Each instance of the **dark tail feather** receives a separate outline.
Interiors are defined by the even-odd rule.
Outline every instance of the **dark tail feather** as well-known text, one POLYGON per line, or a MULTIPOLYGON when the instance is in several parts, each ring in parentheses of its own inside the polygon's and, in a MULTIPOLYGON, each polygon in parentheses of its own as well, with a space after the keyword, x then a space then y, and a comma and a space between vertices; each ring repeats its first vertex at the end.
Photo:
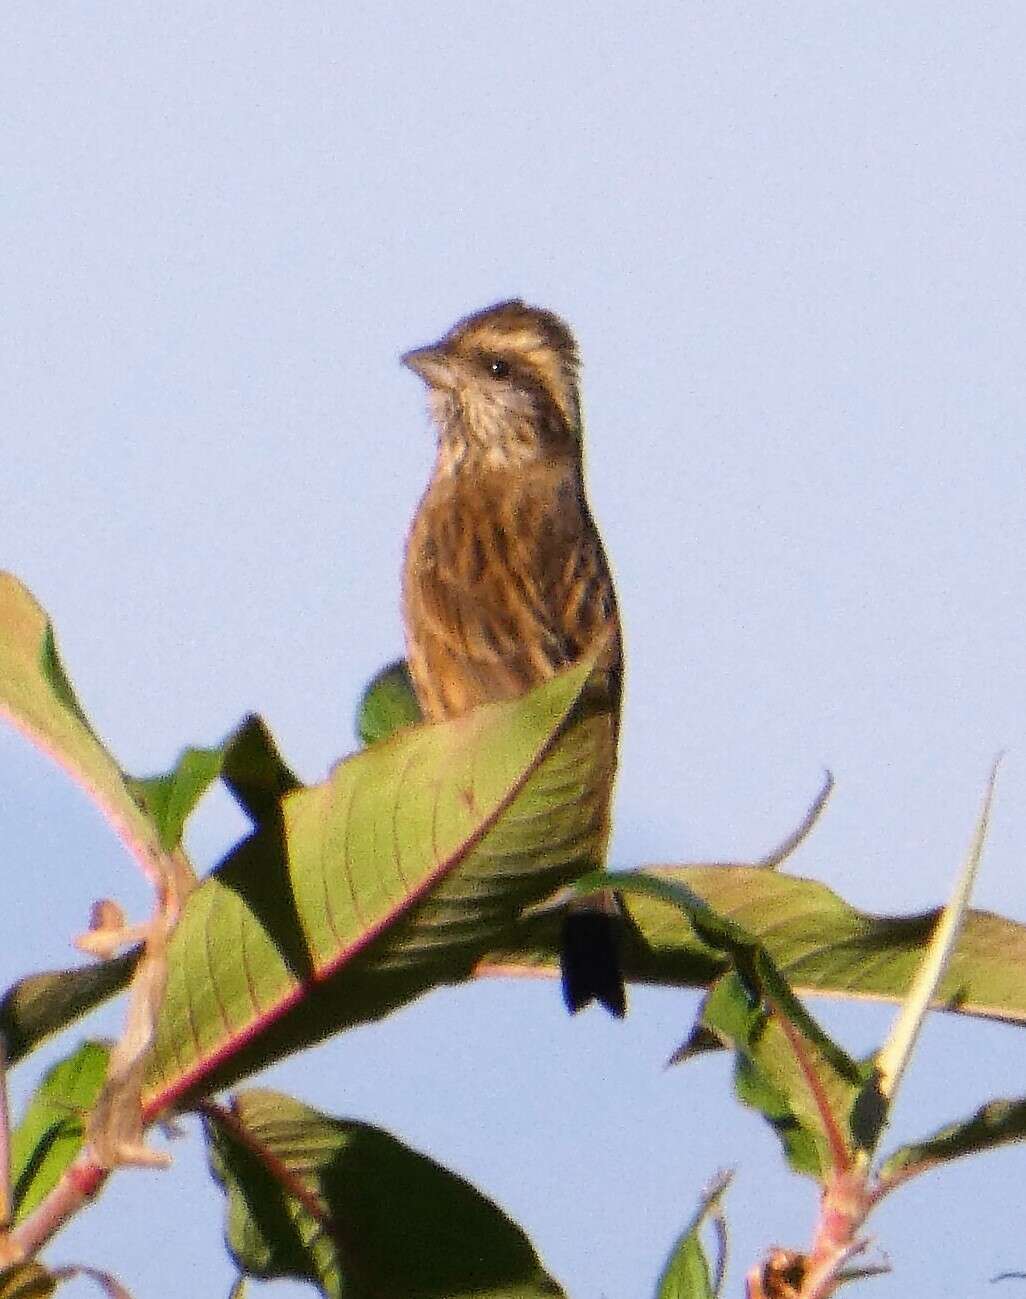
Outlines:
POLYGON ((619 918, 598 909, 571 909, 565 916, 562 927, 561 962, 563 996, 569 1011, 575 1013, 595 1000, 601 1003, 611 1015, 623 1019, 626 1009, 626 995, 619 954, 619 918))

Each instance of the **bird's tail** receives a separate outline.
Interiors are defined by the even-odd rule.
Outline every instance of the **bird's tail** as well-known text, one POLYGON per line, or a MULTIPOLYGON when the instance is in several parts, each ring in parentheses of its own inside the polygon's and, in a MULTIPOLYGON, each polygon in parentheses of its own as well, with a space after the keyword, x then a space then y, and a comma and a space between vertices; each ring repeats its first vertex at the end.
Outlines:
POLYGON ((561 968, 563 996, 569 1011, 574 1013, 597 1000, 614 1017, 623 1018, 626 1011, 626 994, 620 955, 622 920, 620 906, 614 893, 607 891, 574 901, 568 909, 563 923, 561 942, 561 968))

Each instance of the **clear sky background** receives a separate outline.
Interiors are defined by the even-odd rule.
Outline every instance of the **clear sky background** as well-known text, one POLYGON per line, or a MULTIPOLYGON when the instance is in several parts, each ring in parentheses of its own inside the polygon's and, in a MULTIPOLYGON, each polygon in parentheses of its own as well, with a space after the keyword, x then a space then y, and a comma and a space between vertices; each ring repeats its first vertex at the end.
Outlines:
MULTIPOLYGON (((0 293, 0 565, 20 575, 50 612, 82 702, 125 767, 164 771, 186 743, 216 743, 250 709, 261 711, 303 779, 316 780, 353 744, 353 710, 366 679, 401 648, 397 583, 403 538, 433 456, 422 389, 396 360, 467 312, 512 294, 557 310, 576 328, 584 355, 590 491, 617 575, 630 665, 613 856, 615 866, 760 856, 796 824, 829 765, 838 785, 822 825, 792 863, 866 909, 898 913, 937 904, 965 853, 992 757, 1007 748, 977 902, 1026 921, 1026 674, 1023 659, 1026 360, 1026 9, 1019 3, 519 3, 202 3, 44 6, 13 0, 0 18, 0 293)), ((527 981, 448 990, 273 1069, 263 1078, 330 1112, 377 1122, 471 1179, 526 1227, 548 1268, 580 1299, 643 1299, 709 1177, 734 1165, 732 1295, 766 1246, 807 1244, 815 1190, 786 1171, 770 1131, 731 1099, 726 1055, 664 1070, 698 1003, 694 993, 641 989, 623 1026, 595 1013, 567 1020, 555 984, 527 981)), ((86 800, 15 735, 0 733, 3 980, 68 962, 93 897, 112 894, 140 915, 150 903, 133 867, 86 800)), ((229 1287, 220 1201, 192 1122, 167 1174, 124 1172, 47 1255, 111 1267, 137 1296, 218 1295, 229 1287)), ((867 1294, 983 1295, 994 1273, 1026 1267, 1023 1149, 1012 1149, 911 1184, 872 1223, 895 1271, 867 1294)), ((948 1018, 931 1021, 895 1117, 894 1139, 909 1139, 1023 1086, 1026 1034, 948 1018)), ((244 827, 223 795, 199 815, 189 846, 205 870, 244 827)), ((879 1043, 890 1008, 814 1005, 854 1053, 879 1043)), ((19 1098, 38 1076, 39 1056, 15 1075, 19 1098)))

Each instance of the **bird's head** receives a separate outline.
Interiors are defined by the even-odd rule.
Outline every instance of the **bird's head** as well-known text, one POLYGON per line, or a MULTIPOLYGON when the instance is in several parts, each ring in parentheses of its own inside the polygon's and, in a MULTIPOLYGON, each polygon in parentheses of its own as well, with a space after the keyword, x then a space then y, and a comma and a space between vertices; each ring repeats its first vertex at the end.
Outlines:
POLYGON ((428 387, 431 412, 439 433, 439 471, 451 473, 475 464, 497 469, 517 467, 531 461, 580 456, 581 422, 578 381, 579 361, 576 343, 568 327, 555 314, 511 299, 461 319, 439 342, 406 353, 401 361, 421 377, 428 387))

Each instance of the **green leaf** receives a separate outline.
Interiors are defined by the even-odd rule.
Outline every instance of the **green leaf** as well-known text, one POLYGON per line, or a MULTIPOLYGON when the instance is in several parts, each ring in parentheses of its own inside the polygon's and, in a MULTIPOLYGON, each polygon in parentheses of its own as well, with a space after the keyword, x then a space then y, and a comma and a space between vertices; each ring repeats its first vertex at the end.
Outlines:
POLYGON ((622 898, 637 894, 654 898, 675 907, 687 921, 690 928, 707 947, 726 956, 753 1000, 760 1000, 765 993, 793 1003, 792 1012, 800 1016, 803 1012, 763 945, 736 922, 719 913, 686 884, 644 871, 613 873, 593 872, 577 882, 576 891, 585 894, 601 889, 614 887, 622 898))
POLYGON ((720 1202, 731 1179, 731 1174, 720 1176, 705 1196, 698 1210, 675 1244, 658 1284, 657 1299, 716 1299, 721 1293, 726 1263, 726 1227, 720 1202), (717 1231, 718 1256, 715 1273, 711 1270, 701 1239, 702 1228, 711 1220, 717 1231))
MULTIPOLYGON (((674 905, 704 944, 728 956, 735 970, 716 983, 708 994, 693 1041, 704 1051, 713 1035, 738 1053, 736 1081, 739 1098, 760 1110, 778 1131, 792 1166, 821 1179, 846 1169, 862 1144, 860 1137, 852 1138, 852 1127, 861 1117, 855 1102, 866 1108, 866 1096, 873 1093, 874 1075, 862 1069, 824 1033, 793 993, 765 948, 735 921, 718 914, 686 884, 642 872, 613 874, 597 873, 578 882, 578 891, 585 892, 597 887, 615 886, 622 898, 641 894, 674 905)), ((689 1042, 673 1058, 681 1060, 694 1053, 689 1042)))
POLYGON ((252 1089, 237 1095, 230 1113, 207 1107, 205 1121, 212 1170, 228 1198, 227 1239, 237 1265, 247 1273, 264 1278, 293 1277, 310 1281, 331 1299, 395 1295, 410 1299, 537 1299, 562 1293, 543 1269, 526 1236, 493 1204, 463 1180, 378 1128, 329 1117, 277 1092, 252 1089))
POLYGON ((299 784, 280 758, 262 721, 250 717, 218 748, 187 748, 169 773, 141 779, 124 773, 98 738, 79 703, 60 658, 52 626, 33 596, 10 574, 0 573, 0 713, 79 782, 132 853, 149 868, 155 861, 176 877, 183 895, 195 883, 195 875, 179 844, 185 822, 214 779, 220 774, 243 806, 257 820, 276 812, 280 796, 299 784))
POLYGON ((467 979, 481 956, 513 931, 517 915, 602 858, 615 745, 609 713, 592 713, 567 721, 592 665, 586 660, 522 699, 487 706, 453 722, 409 728, 341 763, 324 784, 296 791, 284 800, 281 819, 261 825, 190 898, 169 949, 167 989, 148 1086, 148 1113, 226 1085, 270 1060, 344 1027, 381 1016, 439 983, 467 979))
POLYGON ((397 660, 384 668, 371 680, 362 697, 357 712, 357 733, 363 745, 369 745, 389 737, 401 727, 421 722, 422 716, 405 660, 397 660))
POLYGON ((126 777, 126 782, 139 803, 152 818, 157 827, 162 847, 167 851, 173 850, 180 842, 186 821, 211 784, 220 774, 223 753, 221 748, 190 748, 183 751, 171 772, 148 778, 126 777))
MULTIPOLYGON (((854 908, 821 882, 755 866, 694 865, 644 868, 648 877, 687 887, 722 916, 735 921, 760 942, 795 992, 897 1002, 907 994, 941 910, 901 916, 872 915, 854 908)), ((934 1007, 979 1017, 1026 1024, 1026 925, 981 910, 968 912, 955 949, 933 1002, 934 1007)), ((623 968, 629 980, 664 986, 704 987, 726 970, 730 959, 702 940, 690 926, 682 925, 676 905, 648 894, 626 898, 630 921, 623 939, 623 968)), ((488 954, 481 968, 509 975, 519 967, 522 971, 553 970, 558 962, 560 915, 551 911, 524 917, 512 941, 488 954)))
MULTIPOLYGON (((251 715, 218 749, 188 750, 173 772, 146 780, 124 776, 126 786, 151 814, 163 845, 176 844, 185 820, 214 776, 219 772, 242 805, 253 817, 262 819, 277 811, 280 795, 299 785, 278 754, 262 720, 251 715)), ((138 958, 138 949, 117 958, 79 967, 27 976, 10 987, 0 1001, 0 1030, 6 1043, 8 1066, 13 1066, 47 1039, 128 986, 138 958)))
POLYGON ((879 1176, 882 1183, 907 1179, 943 1162, 993 1149, 1003 1144, 1026 1139, 1026 1098, 1013 1100, 994 1100, 981 1107, 971 1118, 943 1127, 925 1141, 909 1144, 894 1152, 881 1167, 879 1176))
MULTIPOLYGON (((12 575, 0 572, 0 713, 72 776, 104 814, 115 831, 137 857, 148 864, 166 859, 157 826, 137 803, 131 786, 110 754, 96 736, 76 698, 62 664, 51 625, 32 595, 12 575)), ((176 869, 187 873, 188 867, 183 858, 175 862, 176 869)))
POLYGON ((280 803, 284 795, 298 788, 300 783, 281 758, 266 726, 259 717, 250 714, 220 746, 205 748, 186 748, 170 772, 146 778, 126 777, 126 782, 139 804, 153 819, 165 849, 171 851, 180 843, 186 821, 212 783, 220 776, 243 809, 256 824, 280 814, 280 803))
MULTIPOLYGON (((795 1170, 821 1180, 849 1164, 857 1148, 861 1148, 860 1109, 869 1103, 863 1098, 873 1093, 873 1069, 859 1066, 817 1028, 810 1032, 811 1019, 804 1013, 796 1020, 783 1013, 777 1005, 753 1004, 737 974, 727 974, 712 987, 704 1003, 699 1022, 699 1034, 711 1033, 736 1052, 735 1084, 739 1100, 761 1112, 780 1137, 788 1161, 795 1170)), ((684 1059, 690 1054, 686 1046, 677 1058, 684 1059)))
POLYGON ((11 1164, 15 1220, 20 1221, 35 1208, 56 1184, 83 1145, 85 1116, 98 1097, 106 1074, 109 1049, 100 1043, 86 1043, 47 1072, 12 1135, 11 1164))
POLYGON ((0 1001, 0 1030, 6 1046, 8 1066, 17 1063, 43 1042, 112 996, 127 987, 138 959, 138 951, 132 951, 120 957, 71 969, 30 975, 11 986, 0 1001))

